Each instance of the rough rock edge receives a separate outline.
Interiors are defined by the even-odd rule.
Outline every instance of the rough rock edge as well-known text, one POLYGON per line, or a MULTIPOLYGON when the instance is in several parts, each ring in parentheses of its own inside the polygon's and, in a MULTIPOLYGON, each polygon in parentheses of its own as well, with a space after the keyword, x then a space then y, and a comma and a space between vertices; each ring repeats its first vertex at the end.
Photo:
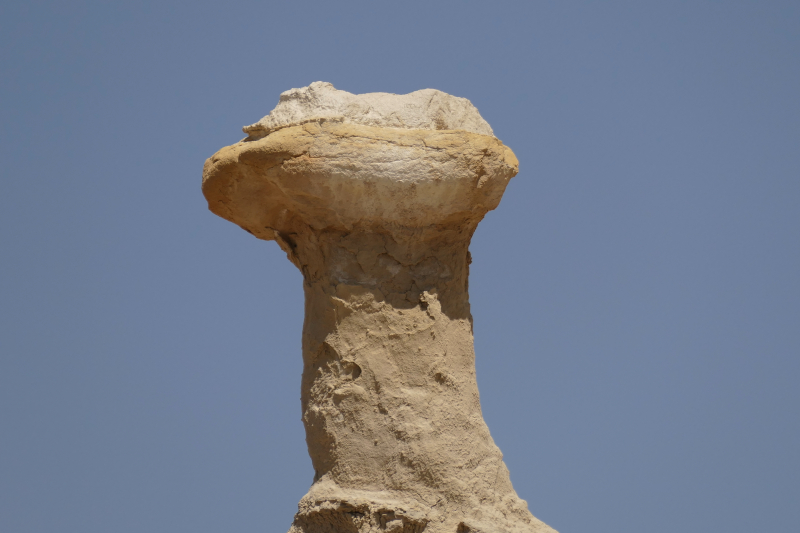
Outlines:
POLYGON ((315 82, 307 87, 292 89, 281 94, 279 103, 269 114, 254 124, 244 127, 243 131, 252 139, 262 137, 282 128, 309 122, 330 120, 363 125, 403 129, 444 130, 462 130, 485 135, 494 136, 492 129, 468 99, 458 97, 433 89, 425 89, 402 95, 387 93, 369 93, 357 95, 337 89, 329 82, 315 82))

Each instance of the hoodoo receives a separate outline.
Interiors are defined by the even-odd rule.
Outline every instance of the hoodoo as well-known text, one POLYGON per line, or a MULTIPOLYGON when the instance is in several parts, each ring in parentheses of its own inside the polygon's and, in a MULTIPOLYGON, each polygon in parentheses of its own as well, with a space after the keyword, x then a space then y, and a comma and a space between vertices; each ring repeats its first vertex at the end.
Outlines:
POLYGON ((470 239, 482 217, 497 206, 509 180, 518 172, 518 162, 469 101, 428 88, 405 95, 378 93, 354 95, 317 81, 308 87, 283 92, 276 108, 259 122, 244 128, 247 138, 214 154, 204 165, 203 190, 211 211, 263 240, 275 240, 304 276, 305 318, 303 333, 302 417, 315 477, 308 494, 301 500, 289 533, 442 533, 555 532, 532 515, 513 489, 506 467, 482 417, 475 373, 472 324, 467 291, 470 239))

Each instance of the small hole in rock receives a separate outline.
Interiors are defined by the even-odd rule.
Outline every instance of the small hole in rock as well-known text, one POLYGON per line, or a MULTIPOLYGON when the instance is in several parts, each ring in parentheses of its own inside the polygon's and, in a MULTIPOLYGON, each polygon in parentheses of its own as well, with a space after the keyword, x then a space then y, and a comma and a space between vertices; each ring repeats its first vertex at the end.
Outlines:
POLYGON ((353 362, 349 361, 343 361, 342 366, 343 374, 345 378, 353 380, 357 379, 361 375, 362 371, 359 365, 353 362))

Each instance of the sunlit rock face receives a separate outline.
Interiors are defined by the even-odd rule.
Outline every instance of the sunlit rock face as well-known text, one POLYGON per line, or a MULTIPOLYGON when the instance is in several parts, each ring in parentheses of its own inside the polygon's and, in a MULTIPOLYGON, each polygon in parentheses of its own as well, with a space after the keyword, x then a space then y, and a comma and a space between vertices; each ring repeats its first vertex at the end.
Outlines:
POLYGON ((511 486, 508 471, 482 417, 475 374, 472 324, 467 291, 470 237, 486 212, 497 207, 508 182, 517 172, 518 164, 513 152, 502 144, 469 101, 429 89, 404 95, 380 93, 353 95, 322 82, 283 93, 279 104, 266 118, 244 129, 249 137, 216 153, 206 162, 202 186, 211 211, 264 240, 275 240, 304 275, 305 315, 302 344, 304 365, 301 398, 307 444, 315 472, 314 484, 302 500, 289 533, 553 532, 533 516, 511 486))
POLYGON ((461 130, 486 135, 493 135, 492 130, 469 100, 453 96, 434 89, 426 89, 403 95, 387 93, 371 93, 358 95, 335 89, 332 84, 325 82, 316 82, 307 87, 287 91, 281 94, 279 103, 273 111, 255 124, 242 128, 247 133, 254 136, 265 135, 284 127, 322 119, 360 125, 408 129, 441 130, 461 130))

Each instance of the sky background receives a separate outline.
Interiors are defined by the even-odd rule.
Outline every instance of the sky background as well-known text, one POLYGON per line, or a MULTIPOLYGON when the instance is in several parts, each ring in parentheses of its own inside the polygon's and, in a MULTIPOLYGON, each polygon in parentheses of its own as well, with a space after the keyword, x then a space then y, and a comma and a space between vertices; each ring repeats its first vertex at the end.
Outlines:
POLYGON ((262 242, 209 212, 199 187, 204 159, 244 137, 240 129, 269 113, 283 91, 321 80, 351 92, 408 92, 429 87, 470 99, 521 163, 499 208, 484 219, 473 240, 470 288, 483 413, 508 465, 515 488, 535 515, 563 533, 796 531, 800 483, 800 1, 222 2, 150 2, 3 2, 0 13, 0 531, 5 533, 284 532, 313 478, 300 413, 302 278, 275 243, 262 242))

